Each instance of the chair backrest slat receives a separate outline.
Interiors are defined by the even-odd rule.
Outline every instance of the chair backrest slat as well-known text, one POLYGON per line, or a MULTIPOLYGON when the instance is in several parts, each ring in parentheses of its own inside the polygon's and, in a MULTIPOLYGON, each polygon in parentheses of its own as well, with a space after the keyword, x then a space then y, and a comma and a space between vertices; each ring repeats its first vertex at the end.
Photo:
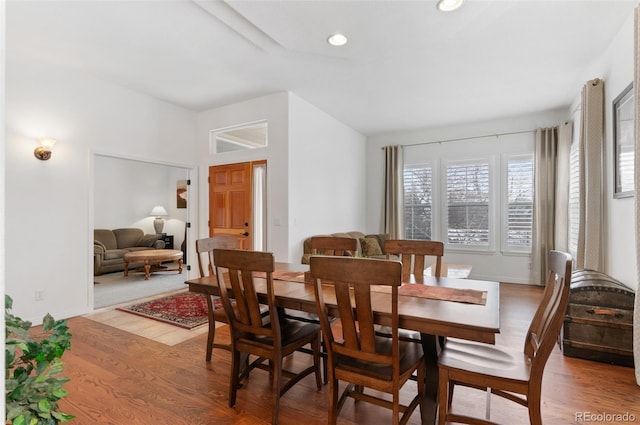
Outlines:
POLYGON ((424 274, 425 264, 425 256, 432 256, 436 257, 436 262, 434 276, 441 277, 442 257, 444 254, 444 245, 442 241, 408 240, 393 239, 385 241, 385 246, 384 246, 387 259, 391 258, 391 254, 399 256, 402 263, 402 271, 403 281, 408 281, 410 275, 414 275, 419 282, 424 274))

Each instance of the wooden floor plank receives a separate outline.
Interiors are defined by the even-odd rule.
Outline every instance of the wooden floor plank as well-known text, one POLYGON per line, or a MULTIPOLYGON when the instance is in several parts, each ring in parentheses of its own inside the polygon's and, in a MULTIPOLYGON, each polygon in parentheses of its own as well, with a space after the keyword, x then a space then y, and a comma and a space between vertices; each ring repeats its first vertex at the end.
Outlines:
MULTIPOLYGON (((212 363, 205 362, 206 331, 198 334, 188 331, 169 344, 155 341, 151 335, 144 336, 145 325, 138 326, 141 336, 104 323, 79 316, 69 320, 73 348, 64 355, 65 373, 72 380, 64 387, 71 393, 62 402, 63 411, 76 415, 75 424, 89 424, 177 425, 184 424, 269 424, 271 416, 270 384, 267 373, 256 369, 238 393, 236 408, 227 407, 230 354, 223 350, 214 350, 212 363)), ((640 423, 640 388, 635 383, 633 369, 563 356, 556 346, 547 366, 543 383, 543 419, 545 424, 593 424, 589 421, 576 419, 581 412, 635 415, 635 421, 640 423)), ((537 287, 501 284, 501 331, 497 343, 519 347, 541 295, 541 289, 537 287)), ((326 424, 328 386, 317 392, 312 377, 308 377, 282 397, 280 424, 326 424)), ((390 415, 387 411, 367 404, 348 401, 341 414, 339 423, 344 425, 389 423, 390 415)), ((526 408, 492 397, 492 419, 503 424, 528 424, 526 408)), ((484 415, 485 394, 465 388, 456 388, 453 405, 454 410, 484 415)), ((290 360, 297 368, 310 364, 309 356, 296 352, 290 360)), ((224 326, 216 330, 220 341, 228 342, 228 328, 224 326)), ((402 393, 409 399, 414 388, 410 385, 402 393)), ((419 424, 419 415, 416 411, 409 424, 419 424)), ((136 321, 151 321, 136 317, 136 321)))

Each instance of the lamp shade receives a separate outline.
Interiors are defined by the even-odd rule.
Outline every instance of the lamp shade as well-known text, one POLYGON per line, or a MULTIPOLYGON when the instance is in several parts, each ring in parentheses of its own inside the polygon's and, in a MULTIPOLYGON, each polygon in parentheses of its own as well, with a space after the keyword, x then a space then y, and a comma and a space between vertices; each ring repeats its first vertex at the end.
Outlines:
POLYGON ((166 210, 163 206, 158 205, 158 206, 153 207, 153 208, 150 213, 151 216, 157 216, 155 217, 163 216, 167 216, 168 214, 166 210))

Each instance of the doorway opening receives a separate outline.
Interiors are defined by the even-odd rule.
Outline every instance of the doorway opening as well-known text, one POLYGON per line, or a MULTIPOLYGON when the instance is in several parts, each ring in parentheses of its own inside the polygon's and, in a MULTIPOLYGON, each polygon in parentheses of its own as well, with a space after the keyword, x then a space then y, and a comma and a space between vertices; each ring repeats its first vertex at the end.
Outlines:
MULTIPOLYGON (((176 272, 154 273, 146 281, 144 273, 131 273, 124 277, 124 262, 113 260, 103 269, 96 257, 97 234, 107 235, 115 229, 135 229, 128 234, 134 235, 141 234, 147 239, 152 238, 163 241, 166 249, 182 250, 184 263, 187 259, 187 225, 191 206, 189 185, 191 169, 184 166, 172 165, 95 153, 93 159, 93 223, 94 253, 90 268, 93 272, 92 292, 94 309, 112 306, 184 288, 184 281, 188 278, 184 264, 182 275, 176 272), (163 229, 158 232, 154 224, 160 217, 163 229), (160 216, 156 214, 160 209, 164 213, 160 216)), ((174 269, 172 264, 161 264, 174 269)))

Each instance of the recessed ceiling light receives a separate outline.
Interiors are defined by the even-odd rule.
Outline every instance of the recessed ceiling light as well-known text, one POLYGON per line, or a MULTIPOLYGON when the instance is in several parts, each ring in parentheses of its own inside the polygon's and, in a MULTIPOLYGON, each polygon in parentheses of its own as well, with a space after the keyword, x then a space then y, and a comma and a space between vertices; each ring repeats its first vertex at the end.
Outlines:
POLYGON ((438 0, 437 4, 437 8, 441 11, 447 12, 456 10, 457 9, 462 5, 463 1, 464 0, 438 0))
POLYGON ((346 44, 347 42, 347 38, 345 35, 338 33, 332 35, 327 39, 328 43, 332 45, 333 46, 342 46, 346 44))

